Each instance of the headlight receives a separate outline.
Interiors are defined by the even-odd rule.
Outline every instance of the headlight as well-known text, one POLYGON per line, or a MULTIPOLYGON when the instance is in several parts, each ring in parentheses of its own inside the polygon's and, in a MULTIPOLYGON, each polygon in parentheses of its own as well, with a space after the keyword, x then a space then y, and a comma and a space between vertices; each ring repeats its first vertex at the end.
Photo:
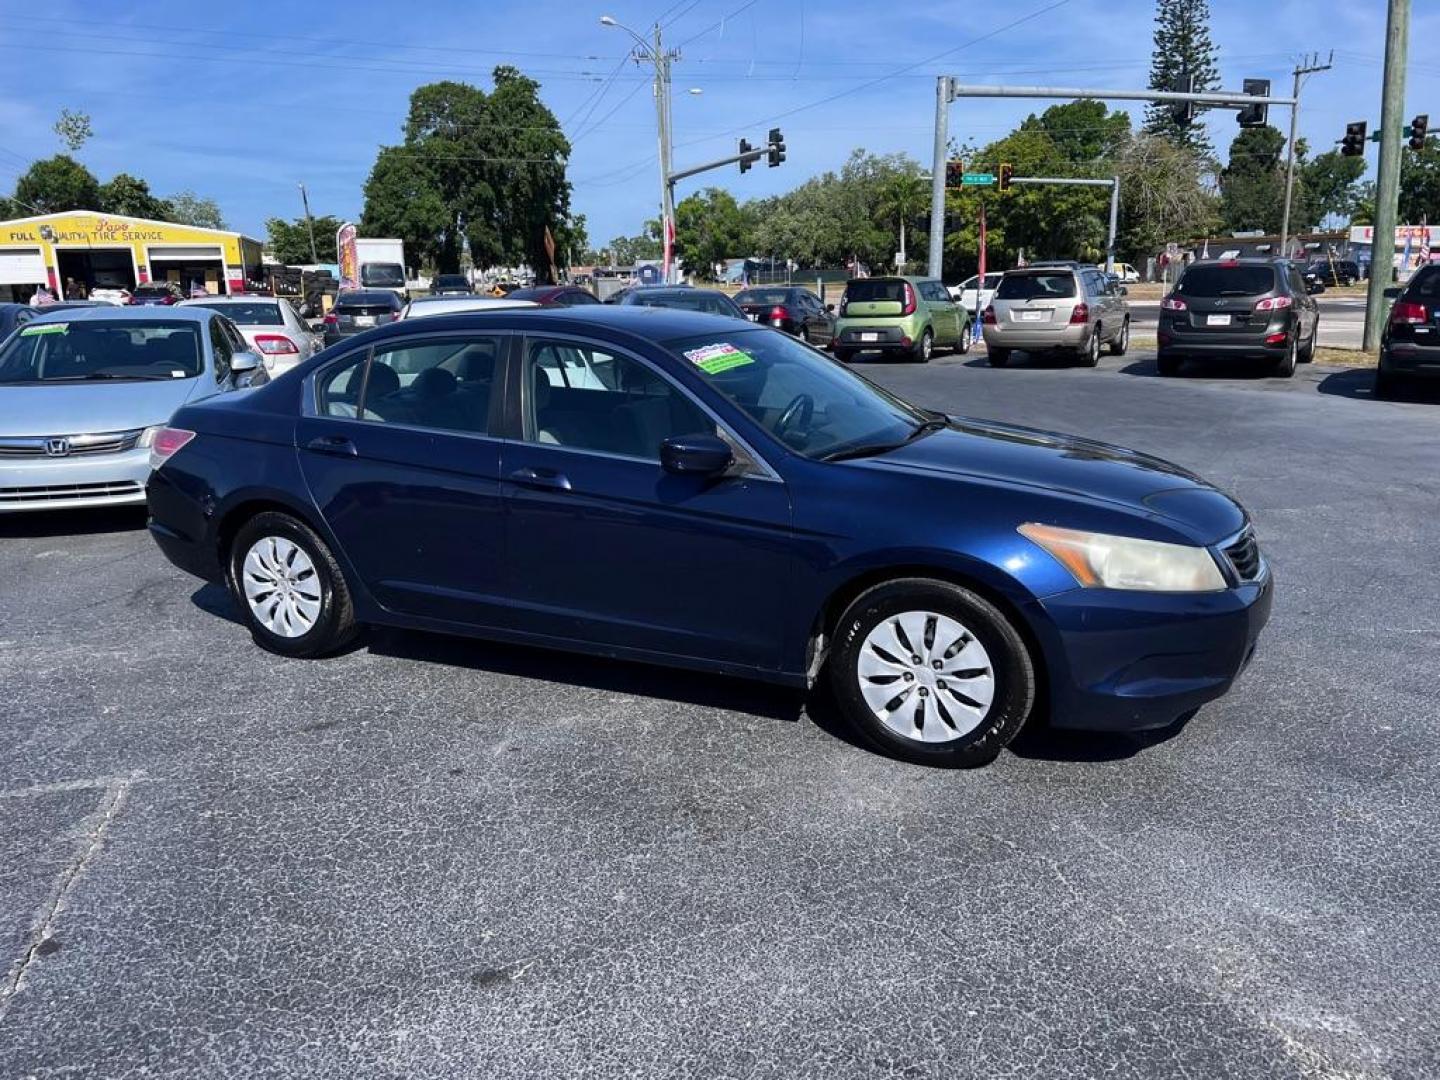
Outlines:
POLYGON ((1046 551, 1064 566, 1082 587, 1167 592, 1199 592, 1224 590, 1228 584, 1207 548, 1087 532, 1028 522, 1017 530, 1046 551))

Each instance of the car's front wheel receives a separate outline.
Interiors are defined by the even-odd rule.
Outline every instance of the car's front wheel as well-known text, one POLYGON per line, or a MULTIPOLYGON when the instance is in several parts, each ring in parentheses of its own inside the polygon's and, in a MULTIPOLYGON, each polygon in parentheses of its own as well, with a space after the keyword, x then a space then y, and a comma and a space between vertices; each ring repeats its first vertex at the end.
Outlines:
POLYGON ((829 664, 831 684, 848 719, 868 740, 898 758, 936 765, 968 767, 990 763, 1028 720, 1037 698, 1034 662, 1016 628, 994 605, 967 589, 941 580, 910 578, 881 583, 858 596, 840 619, 829 664))
POLYGON ((955 344, 955 352, 960 355, 964 355, 968 353, 970 345, 971 333, 971 325, 967 322, 962 325, 960 334, 955 344))
POLYGON ((320 537, 304 523, 286 513, 264 512, 249 520, 238 530, 229 550, 229 585, 255 642, 269 651, 292 657, 315 657, 339 650, 358 633, 351 596, 333 555, 320 537))

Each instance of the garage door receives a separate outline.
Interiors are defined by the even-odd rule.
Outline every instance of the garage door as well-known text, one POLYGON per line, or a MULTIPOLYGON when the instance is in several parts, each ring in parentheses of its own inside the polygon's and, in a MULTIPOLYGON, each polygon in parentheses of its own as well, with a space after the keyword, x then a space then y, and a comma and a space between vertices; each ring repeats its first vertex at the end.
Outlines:
POLYGON ((25 284, 43 284, 48 280, 42 254, 38 249, 0 249, 0 285, 25 284))

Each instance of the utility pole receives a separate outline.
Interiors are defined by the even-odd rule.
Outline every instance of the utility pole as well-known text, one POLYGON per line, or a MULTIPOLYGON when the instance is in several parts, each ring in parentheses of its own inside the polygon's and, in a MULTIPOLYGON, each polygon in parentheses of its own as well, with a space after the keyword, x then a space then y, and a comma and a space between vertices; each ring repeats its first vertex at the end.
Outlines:
POLYGON ((599 20, 602 25, 622 29, 636 41, 638 48, 635 55, 636 64, 645 59, 652 63, 654 70, 652 89, 656 104, 658 149, 661 189, 661 237, 665 258, 664 270, 667 284, 671 282, 673 267, 674 204, 671 171, 673 146, 671 127, 671 63, 680 57, 679 50, 664 51, 662 40, 661 25, 657 22, 653 28, 653 42, 648 42, 633 30, 608 15, 602 15, 599 20))
POLYGON ((934 136, 930 225, 927 272, 930 277, 939 278, 942 273, 946 184, 945 176, 948 153, 948 118, 952 93, 950 76, 938 76, 936 91, 937 97, 934 136))
POLYGON ((312 259, 312 263, 318 264, 318 250, 316 244, 313 219, 309 206, 305 185, 301 182, 298 186, 300 191, 307 223, 312 259))
POLYGON ((1300 93, 1305 75, 1330 70, 1333 62, 1333 49, 1324 65, 1318 62, 1318 53, 1302 60, 1293 71, 1294 78, 1292 94, 1295 103, 1291 107, 1284 202, 1282 221, 1280 254, 1287 257, 1289 246, 1294 174, 1300 93))
POLYGON ((1397 218, 1402 147, 1400 134, 1403 122, 1405 68, 1407 61, 1411 0, 1389 0, 1383 77, 1376 201, 1370 278, 1368 285, 1362 348, 1367 352, 1378 351, 1385 310, 1384 290, 1391 286, 1397 218))

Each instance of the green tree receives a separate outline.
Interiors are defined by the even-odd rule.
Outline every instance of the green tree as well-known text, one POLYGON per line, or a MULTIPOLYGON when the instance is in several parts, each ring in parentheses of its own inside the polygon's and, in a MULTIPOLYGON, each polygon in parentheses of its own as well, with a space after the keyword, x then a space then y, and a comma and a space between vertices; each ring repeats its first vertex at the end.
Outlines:
POLYGON ((458 272, 465 249, 478 267, 527 262, 542 278, 550 273, 544 238, 548 227, 556 242, 558 263, 565 262, 560 252, 578 235, 569 213, 570 184, 564 177, 570 146, 552 112, 539 100, 539 84, 509 66, 496 67, 490 94, 468 84, 444 81, 420 87, 411 96, 402 145, 382 148, 366 184, 361 229, 372 235, 400 235, 411 249, 442 272, 458 272))
POLYGON ((1268 126, 1242 128, 1231 143, 1228 163, 1219 175, 1221 219, 1225 227, 1233 231, 1258 230, 1268 233, 1278 233, 1282 222, 1285 180, 1284 157, 1286 138, 1278 129, 1268 126))
POLYGON ((1295 198, 1297 218, 1306 228, 1318 228, 1328 221, 1348 221, 1354 212, 1360 193, 1360 182, 1366 167, 1363 157, 1346 157, 1333 149, 1297 167, 1298 189, 1295 198))
POLYGON ((74 210, 103 210, 99 181, 90 171, 67 155, 62 154, 35 162, 17 181, 14 199, 34 215, 74 210))
POLYGON ((1440 139, 1431 137, 1426 139, 1423 150, 1417 152, 1406 148, 1403 152, 1400 180, 1399 207, 1399 221, 1404 224, 1417 224, 1422 221, 1440 223, 1440 139))
POLYGON ((86 113, 63 108, 53 128, 67 150, 72 153, 78 152, 93 135, 90 116, 86 113))
POLYGON ((1035 130, 1043 132, 1050 138, 1059 157, 1074 167, 1087 164, 1099 164, 1115 160, 1124 149, 1131 132, 1129 115, 1121 111, 1111 112, 1103 102, 1087 99, 1053 106, 1037 116, 1032 114, 1019 126, 1022 131, 1035 130))
MULTIPOLYGON (((1180 75, 1187 72, 1194 76, 1193 89, 1198 92, 1216 89, 1219 84, 1214 45, 1210 37, 1208 0, 1157 0, 1151 67, 1148 88, 1159 90, 1171 90, 1180 75)), ((1184 147, 1208 155, 1212 149, 1200 117, 1189 123, 1174 121, 1170 104, 1156 103, 1147 108, 1144 129, 1150 133, 1164 136, 1184 147)))
POLYGON ((598 261, 611 263, 621 267, 632 266, 643 260, 654 260, 662 257, 663 249, 658 233, 658 222, 649 222, 647 226, 647 230, 639 235, 627 237, 623 236, 612 238, 598 261))
MULTIPOLYGON (((266 220, 267 247, 273 257, 281 263, 288 265, 300 265, 312 263, 310 226, 303 216, 290 221, 274 218, 266 220)), ((343 222, 333 215, 316 216, 313 221, 315 248, 320 263, 333 263, 337 261, 336 234, 343 222)))
POLYGON ((687 272, 706 280, 715 278, 715 265, 733 257, 744 257, 752 254, 752 233, 748 216, 728 191, 712 187, 684 199, 676 207, 675 246, 687 272))
POLYGON ((1120 253, 1129 261, 1142 264, 1145 259, 1160 253, 1169 242, 1180 242, 1208 234, 1216 225, 1218 204, 1209 189, 1207 160, 1194 149, 1179 145, 1164 137, 1142 133, 1133 139, 1118 162, 1117 172, 1121 179, 1120 253))
POLYGON ((110 180, 99 187, 100 210, 106 213, 163 221, 171 220, 173 209, 168 202, 152 194, 146 181, 125 173, 118 173, 110 180))
POLYGON ((176 223, 196 227, 216 229, 225 229, 225 223, 218 205, 214 199, 198 196, 193 191, 185 190, 168 197, 166 201, 170 207, 169 220, 176 223))
POLYGON ((898 224, 899 252, 907 257, 901 261, 908 261, 908 251, 906 241, 906 227, 915 221, 928 209, 930 198, 930 186, 917 167, 910 170, 898 171, 886 179, 880 188, 876 212, 877 216, 887 229, 891 222, 898 224))

